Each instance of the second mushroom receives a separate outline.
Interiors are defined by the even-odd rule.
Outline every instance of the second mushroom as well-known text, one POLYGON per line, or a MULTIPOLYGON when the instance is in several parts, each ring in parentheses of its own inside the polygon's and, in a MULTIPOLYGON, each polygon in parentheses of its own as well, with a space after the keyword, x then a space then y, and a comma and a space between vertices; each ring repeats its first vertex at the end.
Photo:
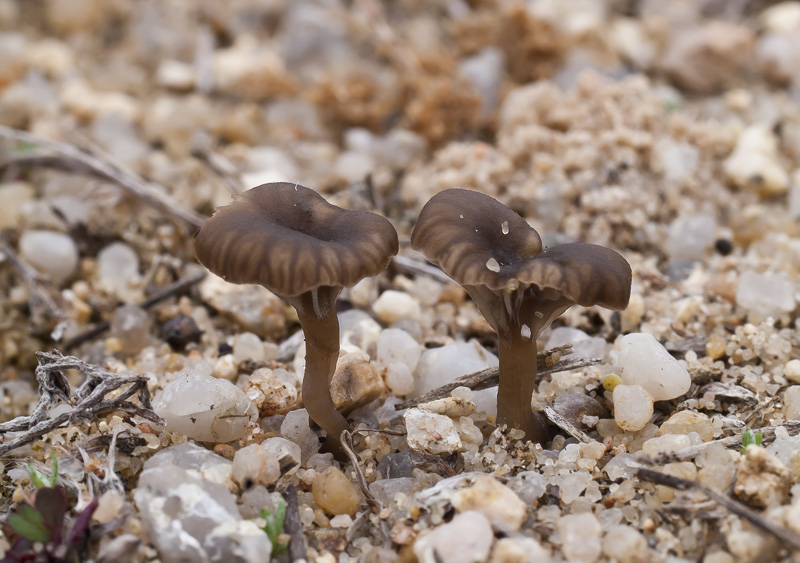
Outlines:
POLYGON ((273 183, 256 187, 241 194, 230 205, 220 208, 202 227, 196 236, 195 244, 198 261, 230 283, 261 284, 295 307, 306 341, 306 365, 302 388, 303 401, 310 418, 327 432, 327 446, 340 458, 344 456, 340 441, 341 432, 350 427, 343 415, 337 411, 330 394, 330 386, 339 354, 339 327, 335 304, 341 289, 381 272, 398 250, 397 233, 389 221, 375 213, 346 210, 332 205, 311 189, 293 183, 273 183))
POLYGON ((495 199, 475 191, 452 189, 438 193, 423 207, 411 236, 412 247, 424 253, 428 259, 465 288, 487 321, 498 334, 499 382, 497 401, 498 423, 522 429, 528 439, 541 443, 547 439, 546 425, 542 417, 533 412, 531 405, 537 372, 537 337, 555 319, 573 305, 591 306, 596 305, 618 310, 626 308, 630 297, 632 274, 628 262, 618 252, 596 245, 579 243, 563 244, 543 251, 541 237, 522 217, 495 199))

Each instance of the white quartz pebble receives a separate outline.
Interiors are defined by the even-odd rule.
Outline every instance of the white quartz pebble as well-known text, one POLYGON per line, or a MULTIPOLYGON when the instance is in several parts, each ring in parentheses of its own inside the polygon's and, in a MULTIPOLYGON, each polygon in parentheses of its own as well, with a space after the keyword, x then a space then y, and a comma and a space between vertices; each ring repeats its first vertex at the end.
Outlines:
POLYGON ((392 290, 387 290, 381 294, 372 306, 373 311, 380 321, 387 324, 391 324, 404 317, 416 318, 420 312, 420 304, 415 298, 408 294, 403 292, 392 290))
POLYGON ((614 413, 615 421, 620 428, 627 431, 637 431, 642 429, 647 423, 653 415, 653 399, 645 389, 638 385, 617 385, 614 389, 613 393, 614 413))
POLYGON ((51 231, 37 230, 31 230, 23 233, 19 242, 19 253, 22 260, 50 279, 54 284, 59 285, 72 275, 77 268, 79 257, 77 248, 72 238, 65 234, 51 231))
POLYGON ((601 526, 596 517, 591 513, 563 515, 558 521, 558 530, 561 540, 564 556, 571 561, 578 561, 582 563, 593 563, 601 554, 601 526))
POLYGON ((420 409, 411 408, 404 415, 407 432, 407 440, 410 447, 422 449, 432 454, 447 453, 452 453, 462 448, 462 442, 453 420, 446 416, 425 411, 420 409))
POLYGON ((673 399, 679 397, 687 392, 691 385, 691 379, 686 368, 674 358, 668 352, 652 335, 644 333, 634 333, 623 336, 620 342, 620 348, 619 361, 621 369, 620 377, 625 385, 638 385, 644 388, 655 401, 673 399))
POLYGON ((424 348, 411 336, 405 330, 390 328, 381 332, 377 344, 377 363, 382 366, 387 366, 393 363, 400 362, 406 364, 411 371, 415 369, 424 348))

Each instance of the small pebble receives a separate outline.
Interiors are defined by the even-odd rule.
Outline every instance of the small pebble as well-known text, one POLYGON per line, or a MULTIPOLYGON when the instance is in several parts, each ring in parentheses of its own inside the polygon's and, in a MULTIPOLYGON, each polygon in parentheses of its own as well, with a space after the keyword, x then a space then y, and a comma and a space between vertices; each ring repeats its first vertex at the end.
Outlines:
POLYGON ((385 290, 372 305, 372 310, 380 321, 388 325, 392 324, 400 319, 405 317, 414 318, 418 317, 420 312, 420 305, 418 301, 410 295, 406 293, 393 290, 385 290))
POLYGON ((77 247, 72 238, 65 234, 56 232, 39 230, 30 230, 23 233, 19 242, 19 252, 20 258, 39 272, 50 279, 56 286, 60 285, 74 273, 78 265, 79 256, 77 247))
POLYGON ((435 560, 435 554, 446 554, 447 563, 474 563, 487 560, 494 538, 490 523, 486 517, 478 512, 469 511, 458 514, 449 522, 437 527, 417 540, 413 547, 414 553, 420 561, 435 560))
POLYGON ((240 489, 245 490, 257 485, 269 486, 279 478, 281 473, 277 457, 270 451, 265 448, 260 444, 252 444, 238 450, 234 457, 232 467, 232 478, 239 485, 240 489))
POLYGON ((348 413, 359 407, 370 403, 385 393, 386 389, 378 369, 371 363, 368 355, 360 352, 346 354, 339 358, 330 386, 331 396, 338 410, 344 413, 348 413))
POLYGON ((622 429, 628 431, 637 431, 642 429, 649 421, 653 414, 653 399, 647 391, 639 385, 617 385, 614 389, 613 393, 614 413, 614 418, 618 426, 622 429))
POLYGON ((611 560, 615 560, 621 563, 640 563, 648 560, 648 547, 646 538, 637 530, 631 527, 622 525, 618 525, 610 528, 606 533, 603 543, 603 553, 611 560))
POLYGON ((599 557, 602 549, 601 542, 601 527, 596 517, 591 513, 582 513, 563 516, 559 518, 557 524, 564 555, 569 561, 578 561, 582 563, 592 563, 599 557))
POLYGON ((644 333, 632 333, 621 337, 619 344, 620 349, 619 360, 621 371, 620 376, 626 385, 639 385, 645 389, 655 401, 667 400, 679 397, 687 392, 691 385, 691 379, 688 372, 652 335, 644 333))
POLYGON ((314 500, 318 506, 330 514, 337 515, 346 514, 351 516, 355 515, 359 508, 361 499, 355 487, 340 470, 334 467, 330 467, 315 476, 312 485, 312 493, 314 500))
POLYGON ((454 423, 449 417, 429 412, 417 408, 413 408, 406 411, 404 416, 407 432, 407 440, 410 447, 422 449, 432 454, 447 453, 452 453, 462 448, 462 442, 454 423))
POLYGON ((478 475, 471 486, 456 492, 451 499, 452 507, 461 512, 476 511, 484 515, 489 521, 495 531, 508 534, 519 530, 526 516, 526 505, 512 490, 490 475, 478 475))

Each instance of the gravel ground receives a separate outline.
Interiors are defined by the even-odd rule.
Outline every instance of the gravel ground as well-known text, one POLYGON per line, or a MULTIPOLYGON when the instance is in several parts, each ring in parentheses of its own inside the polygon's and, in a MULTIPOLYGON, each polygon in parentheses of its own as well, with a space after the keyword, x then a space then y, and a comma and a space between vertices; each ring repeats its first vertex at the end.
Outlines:
MULTIPOLYGON (((736 563, 797 560, 800 542, 800 364, 800 2, 626 0, 228 0, 0 0, 0 385, 0 512, 0 550, 8 561, 176 561, 467 562, 579 561, 736 563), (531 406, 550 422, 544 444, 528 442, 519 429, 496 425, 498 336, 467 293, 411 247, 411 231, 426 201, 447 188, 469 188, 498 199, 538 231, 545 247, 584 241, 619 251, 633 269, 628 308, 572 307, 537 337, 541 357, 531 406), (389 220, 399 235, 399 254, 381 274, 344 289, 337 304, 342 348, 330 392, 351 426, 338 459, 324 450, 321 429, 310 427, 301 392, 306 350, 296 310, 262 286, 229 284, 196 263, 193 238, 199 227, 234 194, 267 182, 299 182, 345 209, 376 212, 389 220)), ((581 284, 599 285, 598 271, 581 284)))

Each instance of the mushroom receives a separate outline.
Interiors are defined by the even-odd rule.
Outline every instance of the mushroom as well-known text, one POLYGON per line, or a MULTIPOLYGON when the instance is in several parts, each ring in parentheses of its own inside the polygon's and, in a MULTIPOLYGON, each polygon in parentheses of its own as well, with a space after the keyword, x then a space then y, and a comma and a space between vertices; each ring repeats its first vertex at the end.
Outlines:
POLYGON ((293 183, 270 183, 253 188, 239 195, 230 205, 220 208, 198 231, 195 242, 197 258, 207 268, 229 282, 260 284, 284 299, 295 308, 306 339, 306 365, 302 388, 302 397, 310 418, 327 432, 329 449, 339 456, 343 455, 339 436, 350 427, 343 415, 337 411, 330 393, 330 386, 339 354, 339 325, 334 303, 342 289, 381 272, 398 250, 398 235, 389 221, 373 212, 346 210, 332 205, 311 189, 293 183))
POLYGON ((422 209, 411 236, 411 245, 466 289, 488 322, 498 334, 499 382, 497 401, 498 423, 521 428, 529 439, 543 444, 547 436, 545 421, 531 410, 531 402, 537 371, 537 336, 555 319, 575 304, 585 306, 598 305, 619 311, 628 305, 631 287, 631 268, 618 252, 597 245, 577 243, 559 245, 543 251, 540 236, 521 216, 489 196, 471 190, 451 189, 438 193, 422 209))

